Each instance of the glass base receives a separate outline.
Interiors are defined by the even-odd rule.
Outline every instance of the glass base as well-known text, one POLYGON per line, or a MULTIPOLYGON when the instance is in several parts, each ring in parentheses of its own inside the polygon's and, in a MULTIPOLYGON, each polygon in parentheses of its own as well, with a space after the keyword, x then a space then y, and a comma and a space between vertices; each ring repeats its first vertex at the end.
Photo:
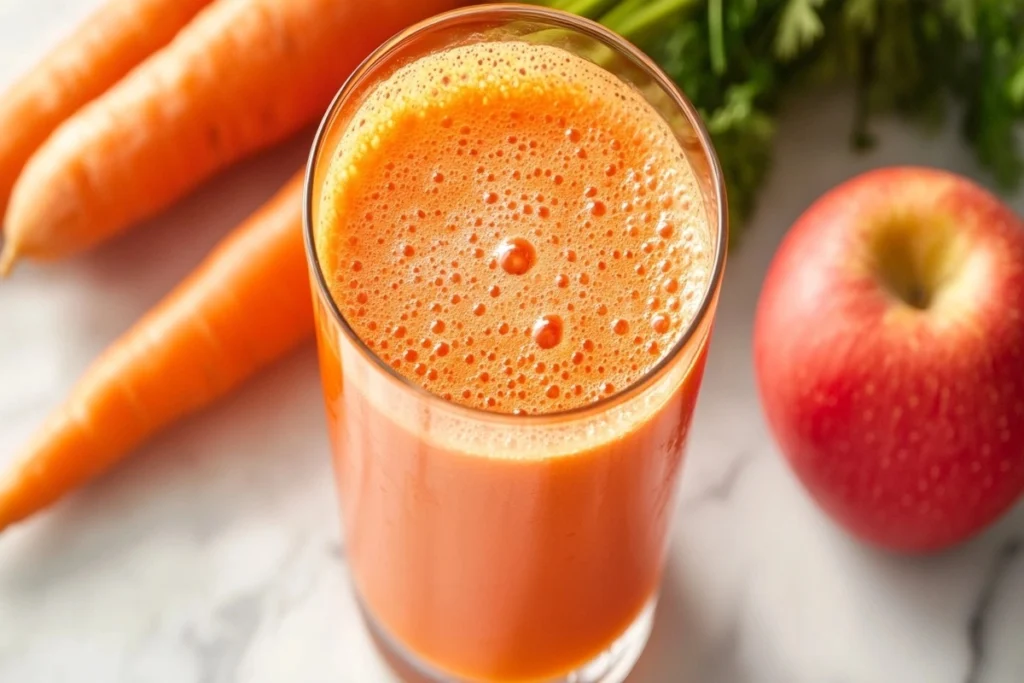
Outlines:
MULTIPOLYGON (((641 655, 651 632, 657 598, 652 598, 632 623, 612 645, 593 659, 575 670, 556 678, 532 681, 529 683, 623 683, 641 655)), ((366 609, 360 605, 364 620, 379 652, 404 683, 485 683, 484 681, 456 678, 442 672, 422 660, 391 637, 366 609)))

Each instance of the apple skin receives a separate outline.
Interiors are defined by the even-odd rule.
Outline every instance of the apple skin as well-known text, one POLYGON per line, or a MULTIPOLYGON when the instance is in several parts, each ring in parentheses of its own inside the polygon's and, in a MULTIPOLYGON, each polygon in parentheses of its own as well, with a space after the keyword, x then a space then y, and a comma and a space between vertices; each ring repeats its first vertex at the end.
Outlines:
POLYGON ((964 178, 943 171, 914 167, 894 167, 868 172, 838 186, 818 199, 794 224, 774 258, 759 298, 754 331, 754 362, 761 401, 773 434, 793 471, 819 505, 844 528, 866 542, 893 550, 917 553, 938 551, 973 536, 1008 509, 1024 490, 1024 228, 1020 219, 988 192, 964 178), (904 302, 891 281, 917 281, 932 296, 922 309, 904 302))

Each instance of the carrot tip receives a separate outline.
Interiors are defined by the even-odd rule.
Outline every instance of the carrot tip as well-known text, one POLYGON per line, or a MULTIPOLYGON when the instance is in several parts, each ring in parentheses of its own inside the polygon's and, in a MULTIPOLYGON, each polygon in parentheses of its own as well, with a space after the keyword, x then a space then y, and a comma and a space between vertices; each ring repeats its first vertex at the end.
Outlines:
POLYGON ((15 247, 12 241, 7 239, 0 254, 0 277, 7 277, 12 270, 18 259, 18 255, 15 247))

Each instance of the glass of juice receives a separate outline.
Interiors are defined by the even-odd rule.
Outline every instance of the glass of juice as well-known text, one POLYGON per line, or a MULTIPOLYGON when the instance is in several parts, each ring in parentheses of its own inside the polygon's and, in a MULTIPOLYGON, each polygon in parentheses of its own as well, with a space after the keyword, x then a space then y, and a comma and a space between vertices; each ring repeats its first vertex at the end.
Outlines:
POLYGON ((561 12, 524 6, 490 5, 451 12, 410 28, 381 47, 356 70, 332 103, 316 138, 306 181, 305 231, 316 311, 319 355, 348 562, 367 625, 392 665, 417 681, 619 683, 636 661, 650 631, 689 426, 701 378, 725 261, 726 209, 721 173, 709 140, 692 106, 662 72, 637 49, 597 24, 561 12))

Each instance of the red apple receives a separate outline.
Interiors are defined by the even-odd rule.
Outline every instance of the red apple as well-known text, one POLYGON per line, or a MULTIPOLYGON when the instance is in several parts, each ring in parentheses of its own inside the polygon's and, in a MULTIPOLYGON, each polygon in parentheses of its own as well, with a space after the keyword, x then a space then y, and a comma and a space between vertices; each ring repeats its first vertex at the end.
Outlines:
POLYGON ((773 260, 758 303, 754 335, 755 368, 763 406, 776 440, 798 478, 824 510, 858 538, 891 549, 917 552, 938 550, 972 536, 1009 508, 1024 489, 1024 227, 1021 220, 989 193, 963 177, 931 169, 904 167, 871 171, 838 186, 819 199, 796 221, 773 260))

